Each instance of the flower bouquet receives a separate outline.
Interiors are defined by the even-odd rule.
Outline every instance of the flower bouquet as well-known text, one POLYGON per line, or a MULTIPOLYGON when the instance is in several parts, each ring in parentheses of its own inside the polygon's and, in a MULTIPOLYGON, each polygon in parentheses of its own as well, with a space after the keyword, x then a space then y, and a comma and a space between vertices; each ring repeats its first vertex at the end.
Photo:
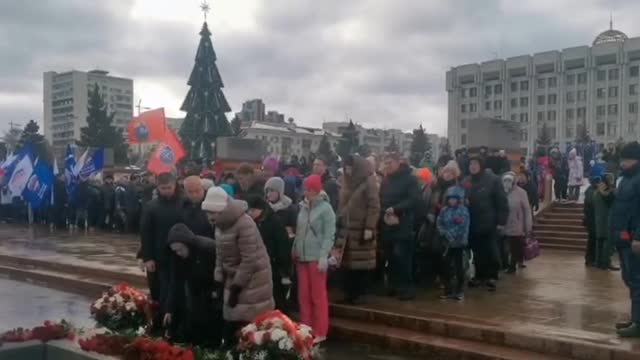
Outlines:
POLYGON ((238 347, 235 351, 236 356, 241 359, 280 360, 311 360, 314 356, 314 338, 311 328, 305 325, 299 324, 294 322, 279 311, 275 310, 264 314, 260 316, 252 323, 241 329, 238 347))
POLYGON ((32 329, 17 328, 6 332, 0 335, 0 343, 5 342, 24 342, 32 340, 38 340, 44 342, 55 340, 68 339, 72 339, 75 337, 72 326, 63 319, 59 322, 45 321, 43 325, 35 327, 32 329))
POLYGON ((151 305, 147 295, 137 289, 125 284, 121 284, 112 287, 93 303, 90 308, 91 316, 98 324, 112 331, 117 332, 137 331, 149 323, 151 319, 151 305))
POLYGON ((94 352, 104 355, 111 356, 120 356, 125 353, 125 348, 134 340, 131 338, 126 336, 114 334, 99 333, 87 338, 78 339, 78 344, 83 351, 94 352))
POLYGON ((195 358, 192 350, 172 345, 165 341, 157 341, 144 337, 138 337, 130 344, 125 347, 122 359, 127 360, 194 360, 195 358))

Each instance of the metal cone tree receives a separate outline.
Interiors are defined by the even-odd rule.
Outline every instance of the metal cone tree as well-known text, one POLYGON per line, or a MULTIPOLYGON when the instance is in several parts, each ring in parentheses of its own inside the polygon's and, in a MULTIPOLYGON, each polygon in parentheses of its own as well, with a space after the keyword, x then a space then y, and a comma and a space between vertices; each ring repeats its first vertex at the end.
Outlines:
POLYGON ((190 88, 180 109, 187 113, 179 132, 183 145, 187 150, 191 159, 210 160, 214 158, 213 145, 218 137, 231 135, 232 131, 226 115, 231 109, 222 91, 224 85, 216 64, 217 57, 211 41, 211 33, 205 20, 200 34, 201 38, 195 58, 195 65, 191 73, 188 83, 190 88))

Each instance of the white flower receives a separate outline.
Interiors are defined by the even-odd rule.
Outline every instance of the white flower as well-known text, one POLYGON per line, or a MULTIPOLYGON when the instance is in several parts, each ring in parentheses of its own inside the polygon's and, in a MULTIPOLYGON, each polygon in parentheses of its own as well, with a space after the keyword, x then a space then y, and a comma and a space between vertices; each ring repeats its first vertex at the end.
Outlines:
POLYGON ((264 360, 266 359, 268 354, 267 353, 266 351, 261 351, 256 354, 255 353, 254 359, 257 360, 264 360))
POLYGON ((233 355, 231 351, 229 351, 226 353, 225 360, 234 360, 234 359, 233 355))
POLYGON ((140 326, 136 332, 136 335, 141 336, 145 335, 146 332, 144 327, 140 326))
POLYGON ((266 331, 256 331, 254 334, 254 343, 257 345, 262 345, 265 332, 266 331))
POLYGON ((255 324, 252 323, 242 328, 241 333, 244 337, 248 333, 257 331, 257 328, 255 324))
POLYGON ((282 338, 278 343, 278 348, 282 350, 291 350, 293 347, 293 342, 290 338, 286 337, 284 338, 282 338))
POLYGON ((128 311, 132 311, 132 312, 137 309, 136 304, 134 302, 128 301, 130 302, 125 303, 125 309, 128 311))
POLYGON ((306 325, 300 325, 300 327, 298 331, 297 331, 299 335, 303 338, 308 338, 312 336, 312 328, 306 325))
POLYGON ((97 300, 93 303, 94 307, 100 309, 104 302, 102 298, 101 298, 97 300))
POLYGON ((270 332, 271 336, 271 340, 274 342, 277 342, 284 338, 288 336, 287 332, 281 329, 272 329, 270 332))
POLYGON ((124 302, 124 298, 119 294, 115 294, 113 297, 113 298, 116 302, 116 303, 120 304, 124 302))

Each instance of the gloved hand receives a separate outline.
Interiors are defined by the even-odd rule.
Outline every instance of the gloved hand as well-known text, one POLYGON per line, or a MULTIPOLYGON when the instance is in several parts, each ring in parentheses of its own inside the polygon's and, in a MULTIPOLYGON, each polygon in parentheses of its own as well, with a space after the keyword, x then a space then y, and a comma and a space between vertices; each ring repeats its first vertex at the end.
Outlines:
POLYGON ((324 257, 323 257, 319 259, 318 264, 318 270, 321 272, 326 272, 328 268, 328 258, 324 257))
POLYGON ((232 285, 230 289, 230 295, 229 293, 228 303, 227 303, 229 307, 234 308, 238 305, 239 295, 242 289, 240 287, 236 285, 232 285))
POLYGON ((281 284, 284 286, 291 286, 292 283, 289 277, 283 277, 281 280, 281 284))
POLYGON ((373 231, 369 229, 365 229, 367 230, 364 230, 364 240, 369 241, 373 239, 373 235, 374 235, 373 231))

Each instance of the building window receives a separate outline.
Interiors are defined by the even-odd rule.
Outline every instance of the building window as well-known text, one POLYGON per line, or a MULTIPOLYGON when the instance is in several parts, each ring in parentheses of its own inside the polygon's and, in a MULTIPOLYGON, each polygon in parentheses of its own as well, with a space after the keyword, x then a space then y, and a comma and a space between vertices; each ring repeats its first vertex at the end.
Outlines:
POLYGON ((574 74, 567 74, 566 77, 566 81, 567 85, 574 85, 576 80, 576 75, 574 74))
POLYGON ((537 84, 538 84, 538 88, 540 89, 544 89, 546 84, 546 79, 542 78, 540 79, 538 79, 537 84))
POLYGON ((545 113, 542 111, 541 111, 537 113, 537 119, 538 123, 540 123, 544 121, 545 117, 545 113))
POLYGON ((551 88, 556 88, 557 86, 557 78, 555 77, 552 77, 548 78, 548 87, 551 88))
POLYGON ((491 101, 487 101, 486 103, 485 101, 485 109, 486 111, 490 111, 491 109, 491 101))
POLYGON ((628 129, 629 134, 636 134, 636 130, 637 124, 636 120, 629 120, 628 129))
POLYGON ((462 104, 461 107, 461 113, 466 113, 466 104, 462 104))
POLYGON ((517 114, 511 114, 510 117, 511 121, 516 121, 518 116, 517 114))
POLYGON ((554 110, 549 110, 547 114, 547 120, 550 121, 555 121, 556 119, 556 111, 554 110))
POLYGON ((574 109, 567 109, 566 112, 566 119, 568 120, 572 120, 574 117, 574 109))
POLYGON ((605 114, 605 106, 603 105, 598 105, 596 109, 596 115, 599 116, 604 116, 605 114))
POLYGON ((567 103, 574 103, 575 101, 575 93, 571 91, 570 91, 566 93, 566 99, 567 103))
POLYGON ((529 119, 528 121, 528 113, 521 113, 520 116, 520 122, 523 123, 528 123, 529 119))
POLYGON ((528 141, 528 131, 525 129, 521 129, 520 132, 520 139, 523 143, 524 142, 528 141))
POLYGON ((461 119, 460 121, 460 125, 461 129, 465 129, 466 127, 466 119, 461 119))
POLYGON ((556 127, 549 127, 549 133, 552 140, 555 140, 557 138, 556 131, 556 127))
POLYGON ((569 125, 566 125, 565 130, 565 137, 569 138, 573 138, 574 137, 573 130, 573 126, 569 125))
POLYGON ((585 107, 581 107, 577 109, 577 118, 580 119, 585 119, 586 117, 586 109, 585 107))
POLYGON ((502 84, 496 84, 494 87, 494 94, 498 95, 501 94, 502 94, 502 84))
POLYGON ((516 82, 512 82, 511 85, 511 92, 517 92, 518 90, 518 83, 516 82))
POLYGON ((461 88, 461 96, 462 98, 466 98, 467 96, 468 90, 465 88, 461 88))
POLYGON ((577 76, 577 80, 578 84, 586 84, 587 82, 587 73, 579 73, 577 76))
POLYGON ((610 137, 615 137, 617 132, 617 124, 614 122, 611 122, 607 123, 607 135, 610 137))
POLYGON ((618 96, 618 87, 612 86, 614 87, 609 87, 609 96, 610 98, 614 98, 618 96))
POLYGON ((619 71, 616 67, 616 69, 610 69, 609 72, 609 80, 618 80, 619 78, 619 71))
POLYGON ((502 110, 502 100, 495 100, 494 103, 494 110, 502 110))
POLYGON ((628 107, 629 109, 629 113, 635 114, 638 113, 638 103, 636 102, 631 102, 633 103, 629 103, 628 107))
POLYGON ((550 105, 555 105, 557 102, 557 94, 549 94, 548 96, 547 103, 550 105))
POLYGON ((545 103, 545 95, 539 95, 537 98, 537 104, 540 105, 544 105, 545 103))
POLYGON ((475 113, 477 110, 477 105, 475 103, 471 103, 473 104, 470 104, 470 111, 471 113, 475 113))
POLYGON ((580 90, 578 91, 577 92, 577 101, 586 101, 586 90, 580 90))
POLYGON ((516 98, 512 98, 511 101, 511 108, 515 108, 518 107, 518 99, 516 98))
POLYGON ((491 95, 492 91, 492 86, 485 86, 485 96, 491 95))
POLYGON ((629 95, 637 95, 638 93, 638 84, 633 84, 629 85, 629 95))
POLYGON ((597 75, 597 81, 605 81, 606 79, 606 70, 598 70, 597 75))
POLYGON ((520 106, 523 107, 527 107, 528 105, 528 98, 526 97, 521 97, 520 100, 520 106))
POLYGON ((470 87, 469 94, 470 92, 470 97, 472 97, 472 98, 477 96, 477 89, 476 87, 472 87, 471 89, 470 87))
POLYGON ((598 88, 596 91, 596 95, 598 99, 602 99, 605 98, 606 94, 606 89, 604 88, 598 88))
POLYGON ((633 78, 635 77, 639 77, 639 70, 640 70, 639 66, 631 66, 629 69, 629 76, 633 78))
POLYGON ((596 135, 599 136, 604 136, 605 134, 605 124, 603 123, 597 123, 596 130, 596 135))
POLYGON ((608 115, 617 115, 618 113, 618 105, 616 104, 611 104, 609 105, 608 106, 608 115))
POLYGON ((465 134, 461 134, 461 145, 466 145, 467 141, 467 135, 465 134))
POLYGON ((524 80, 520 82, 520 90, 523 91, 528 91, 529 89, 529 82, 528 80, 524 80))

